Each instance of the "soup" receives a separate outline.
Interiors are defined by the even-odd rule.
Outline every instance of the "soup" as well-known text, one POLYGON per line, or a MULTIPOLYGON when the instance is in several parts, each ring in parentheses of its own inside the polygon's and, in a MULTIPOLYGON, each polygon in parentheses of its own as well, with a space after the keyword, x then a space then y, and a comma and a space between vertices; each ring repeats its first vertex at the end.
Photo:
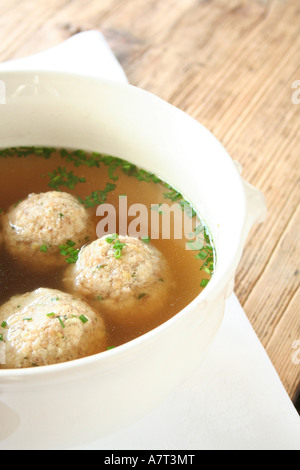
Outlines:
POLYGON ((31 367, 68 361, 119 346, 149 331, 171 318, 197 297, 211 279, 215 268, 216 257, 210 233, 201 218, 178 191, 156 176, 120 158, 98 153, 89 153, 81 150, 27 147, 4 149, 0 151, 0 217, 1 223, 0 254, 0 345, 6 348, 6 358, 16 349, 12 361, 3 361, 2 367, 31 367))

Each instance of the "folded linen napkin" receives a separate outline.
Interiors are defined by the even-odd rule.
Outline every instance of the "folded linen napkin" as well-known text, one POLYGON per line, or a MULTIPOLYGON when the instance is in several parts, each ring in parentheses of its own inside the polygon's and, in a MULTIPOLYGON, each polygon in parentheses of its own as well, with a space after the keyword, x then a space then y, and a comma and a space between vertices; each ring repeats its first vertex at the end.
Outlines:
MULTIPOLYGON (((198 370, 155 409, 141 420, 123 430, 93 442, 83 443, 80 449, 131 450, 193 450, 300 450, 300 419, 265 351, 252 328, 235 294, 227 300, 224 320, 215 340, 208 351, 204 362, 200 365, 198 370)), ((34 69, 76 72, 126 82, 126 75, 111 51, 103 35, 96 31, 89 31, 74 36, 62 44, 42 53, 26 58, 0 64, 0 70, 34 69)), ((13 448, 14 444, 12 437, 1 443, 1 448, 13 448)))

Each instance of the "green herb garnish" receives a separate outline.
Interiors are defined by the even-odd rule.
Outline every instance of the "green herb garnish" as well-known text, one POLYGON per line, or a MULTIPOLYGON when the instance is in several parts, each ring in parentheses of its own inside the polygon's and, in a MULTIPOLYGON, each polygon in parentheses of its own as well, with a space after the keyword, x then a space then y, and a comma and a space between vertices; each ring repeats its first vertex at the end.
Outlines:
POLYGON ((122 255, 122 251, 123 249, 126 245, 125 243, 121 243, 118 239, 113 246, 113 247, 115 251, 114 255, 116 259, 120 259, 122 255))
POLYGON ((208 255, 206 251, 202 250, 194 257, 197 259, 202 259, 202 260, 206 259, 208 255))
POLYGON ((63 168, 59 166, 57 169, 52 172, 54 173, 47 173, 50 178, 49 187, 55 190, 57 190, 61 187, 66 187, 69 189, 75 189, 76 185, 79 183, 85 183, 86 179, 85 178, 74 175, 73 170, 68 172, 66 168, 64 166, 63 168))
POLYGON ((170 192, 166 193, 163 195, 165 199, 169 199, 174 202, 176 202, 182 199, 183 199, 182 194, 177 191, 176 190, 172 188, 168 185, 170 192))
POLYGON ((158 183, 162 181, 155 175, 145 170, 139 169, 136 165, 132 164, 125 160, 107 155, 100 156, 100 161, 104 163, 108 168, 108 175, 111 180, 116 181, 120 178, 116 173, 116 170, 119 169, 126 175, 134 177, 140 181, 153 182, 158 183))
POLYGON ((114 255, 116 259, 120 259, 122 255, 123 248, 126 247, 126 243, 122 243, 120 242, 118 234, 113 234, 105 238, 108 244, 113 244, 113 249, 115 250, 114 255))
POLYGON ((25 147, 17 147, 7 148, 0 150, 0 158, 7 158, 17 156, 17 158, 25 158, 31 155, 35 155, 43 158, 48 159, 52 156, 52 154, 56 152, 56 148, 38 147, 29 147, 23 146, 25 147))
POLYGON ((106 202, 108 193, 112 191, 116 188, 116 185, 111 183, 107 183, 105 189, 92 192, 92 194, 84 199, 80 198, 81 197, 78 198, 81 204, 82 204, 87 208, 92 208, 96 206, 100 205, 106 202))
POLYGON ((59 247, 59 251, 61 255, 66 257, 65 261, 70 264, 75 264, 78 260, 80 249, 76 248, 75 247, 76 243, 72 241, 68 241, 66 245, 60 245, 59 247))
POLYGON ((60 152, 62 158, 66 160, 68 162, 73 162, 75 167, 78 167, 83 165, 89 167, 95 167, 99 168, 100 166, 101 158, 101 154, 94 152, 90 155, 88 155, 85 151, 78 149, 80 150, 74 150, 76 151, 63 149, 60 152))
POLYGON ((118 234, 113 234, 107 237, 106 238, 106 242, 110 244, 117 240, 119 238, 118 234))
POLYGON ((184 201, 179 201, 178 203, 184 213, 190 218, 192 218, 196 216, 197 214, 192 205, 187 201, 183 200, 184 201))
POLYGON ((186 214, 189 218, 194 218, 197 214, 193 207, 192 206, 189 202, 185 200, 181 193, 168 184, 164 182, 164 186, 168 188, 169 192, 163 194, 164 198, 167 199, 171 200, 173 202, 178 202, 178 203, 180 207, 186 214))
MULTIPOLYGON (((214 274, 215 264, 215 251, 212 245, 211 239, 209 234, 207 228, 201 224, 196 227, 194 231, 198 235, 203 232, 203 239, 189 242, 186 244, 193 250, 199 250, 195 257, 197 259, 203 261, 203 263, 199 269, 202 270, 206 273, 210 275, 214 274)), ((206 280, 205 279, 201 287, 205 287, 206 280)))
POLYGON ((87 323, 88 322, 88 318, 84 316, 86 315, 82 314, 79 318, 83 324, 87 323))
POLYGON ((62 328, 63 328, 64 330, 65 326, 61 318, 62 317, 58 317, 58 321, 60 322, 62 328))
POLYGON ((201 287, 206 287, 209 282, 209 279, 202 279, 202 280, 200 284, 201 287))

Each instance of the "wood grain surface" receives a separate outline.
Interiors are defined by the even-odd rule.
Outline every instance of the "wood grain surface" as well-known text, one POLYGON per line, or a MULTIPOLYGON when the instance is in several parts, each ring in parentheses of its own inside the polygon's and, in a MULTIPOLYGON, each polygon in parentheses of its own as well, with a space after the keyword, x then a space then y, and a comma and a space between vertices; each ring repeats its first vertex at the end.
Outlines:
POLYGON ((78 32, 93 29, 102 31, 132 84, 147 89, 185 111, 207 127, 221 141, 233 158, 241 163, 245 179, 265 193, 268 209, 268 217, 265 223, 252 230, 237 274, 235 291, 247 315, 276 369, 290 397, 295 398, 300 378, 300 292, 299 288, 300 230, 299 182, 300 178, 300 94, 292 86, 300 77, 300 0, 36 0, 0 0, 0 61, 23 57, 54 46, 78 32))

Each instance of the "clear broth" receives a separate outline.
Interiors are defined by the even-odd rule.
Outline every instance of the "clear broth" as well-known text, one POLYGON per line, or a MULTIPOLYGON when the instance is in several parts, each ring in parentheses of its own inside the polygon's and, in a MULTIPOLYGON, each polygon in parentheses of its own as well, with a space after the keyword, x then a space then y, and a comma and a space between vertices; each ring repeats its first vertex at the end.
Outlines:
MULTIPOLYGON (((170 200, 166 199, 165 195, 169 190, 164 182, 143 181, 122 171, 122 166, 115 169, 100 161, 100 168, 84 164, 77 166, 76 161, 68 161, 66 153, 72 154, 72 150, 65 151, 60 149, 51 151, 51 158, 45 150, 26 149, 12 149, 0 151, 0 206, 2 213, 6 213, 11 206, 24 199, 31 193, 40 193, 53 190, 49 185, 49 175, 60 166, 80 177, 85 178, 86 183, 78 183, 74 189, 60 186, 59 190, 75 195, 83 199, 94 191, 103 190, 108 182, 116 185, 114 190, 108 193, 106 202, 118 208, 120 195, 126 195, 128 200, 128 206, 138 203, 143 204, 150 208, 151 204, 175 204, 170 200)), ((208 242, 208 232, 206 228, 206 241, 208 248, 209 264, 203 269, 204 260, 198 256, 197 252, 186 249, 186 239, 178 240, 172 238, 168 240, 160 239, 151 241, 165 256, 173 273, 175 281, 175 287, 171 292, 167 302, 159 306, 149 321, 141 325, 127 324, 120 328, 107 322, 107 330, 111 347, 115 347, 133 339, 143 334, 168 320, 180 311, 196 298, 202 290, 201 283, 210 281, 213 272, 212 265, 215 265, 215 252, 211 250, 212 241, 208 242)), ((62 281, 63 275, 63 268, 38 274, 29 264, 24 265, 7 253, 4 246, 0 251, 0 306, 13 296, 24 294, 41 287, 57 289, 65 291, 62 281)), ((96 206, 95 209, 95 232, 100 217, 96 217, 96 206)), ((88 160, 91 154, 86 154, 88 160)))

